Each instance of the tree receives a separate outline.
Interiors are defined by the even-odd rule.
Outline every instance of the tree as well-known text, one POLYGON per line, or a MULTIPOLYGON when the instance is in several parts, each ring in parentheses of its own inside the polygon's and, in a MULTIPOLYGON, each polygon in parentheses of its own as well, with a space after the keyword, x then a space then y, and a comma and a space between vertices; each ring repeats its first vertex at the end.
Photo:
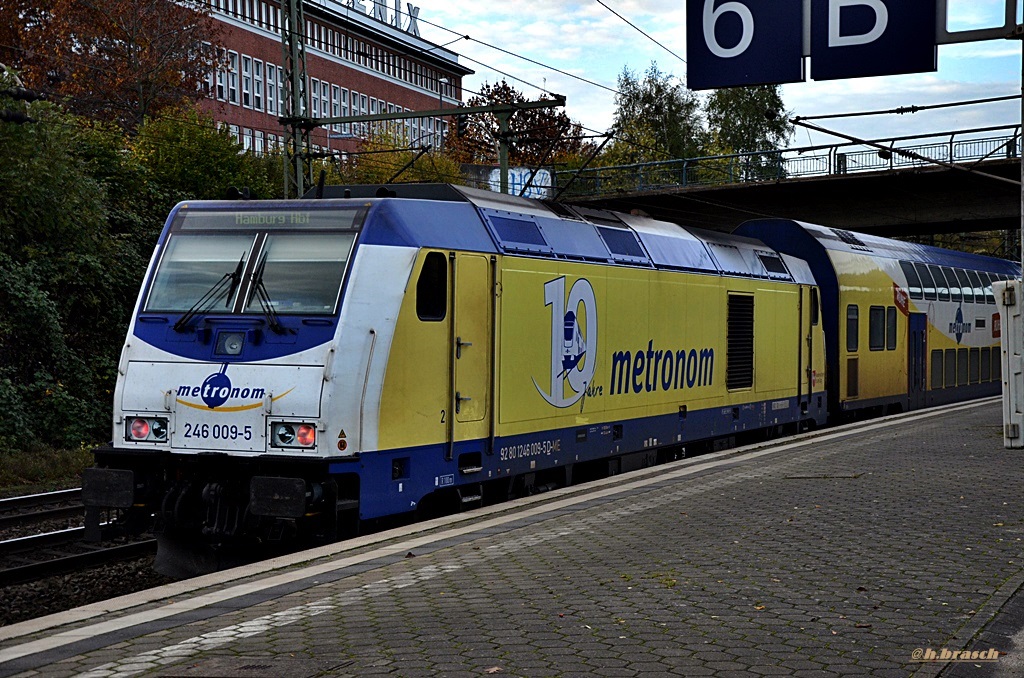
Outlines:
POLYGON ((393 133, 382 127, 360 142, 358 151, 345 157, 323 162, 319 168, 327 172, 327 184, 373 184, 422 182, 461 183, 460 165, 446 153, 432 149, 422 155, 417 149, 408 147, 393 133))
MULTIPOLYGON (((520 110, 510 116, 508 142, 510 164, 529 167, 538 165, 571 164, 588 153, 592 145, 584 139, 581 125, 571 120, 562 110, 552 107, 520 110)), ((474 164, 498 164, 499 120, 494 113, 470 115, 465 123, 465 134, 450 134, 445 142, 446 153, 459 162, 474 164)), ((480 106, 525 103, 528 99, 504 80, 494 85, 484 84, 479 93, 467 101, 467 106, 480 106)), ((549 99, 546 95, 540 99, 549 99)))
POLYGON ((8 52, 15 66, 20 68, 27 87, 61 98, 72 112, 96 119, 113 121, 133 131, 146 117, 168 106, 206 97, 202 84, 218 63, 216 49, 219 28, 203 0, 46 0, 34 7, 23 0, 0 0, 6 18, 10 16, 23 34, 8 52))
POLYGON ((619 75, 614 118, 615 139, 603 155, 602 165, 626 164, 701 156, 705 143, 705 137, 700 102, 696 94, 687 90, 675 76, 663 73, 653 61, 642 79, 627 68, 619 75))
POLYGON ((763 151, 781 150, 794 133, 782 100, 780 85, 763 85, 756 86, 715 90, 706 101, 705 109, 712 147, 716 153, 757 153, 744 159, 747 170, 753 177, 776 178, 781 170, 778 153, 758 153, 763 151))
POLYGON ((149 252, 143 253, 131 239, 110 231, 109 177, 131 174, 106 164, 126 162, 120 131, 69 116, 50 103, 31 104, 29 114, 39 122, 21 125, 0 124, 0 251, 0 316, 0 406, 6 415, 0 420, 0 447, 30 448, 41 443, 73 447, 109 436, 109 412, 120 346, 149 252))
POLYGON ((132 155, 142 168, 152 191, 161 196, 161 210, 164 216, 177 201, 185 200, 225 198, 230 188, 248 187, 253 197, 262 198, 280 197, 282 189, 280 182, 282 159, 277 153, 260 156, 243 152, 243 147, 222 127, 191 104, 175 109, 167 109, 162 116, 146 120, 130 144, 132 155))

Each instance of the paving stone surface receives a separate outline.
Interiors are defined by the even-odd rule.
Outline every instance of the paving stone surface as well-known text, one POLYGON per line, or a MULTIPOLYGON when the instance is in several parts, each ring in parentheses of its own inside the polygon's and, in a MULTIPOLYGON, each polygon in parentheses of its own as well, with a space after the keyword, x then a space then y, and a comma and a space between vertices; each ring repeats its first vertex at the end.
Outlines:
POLYGON ((411 676, 876 676, 993 675, 1016 656, 1011 637, 1020 626, 999 616, 1024 607, 1013 594, 1024 578, 1024 452, 1003 449, 999 404, 988 405, 743 461, 610 499, 600 499, 517 528, 468 539, 237 610, 73 657, 23 675, 70 676, 411 676), (990 649, 1011 653, 994 662, 929 662, 927 652, 990 649))

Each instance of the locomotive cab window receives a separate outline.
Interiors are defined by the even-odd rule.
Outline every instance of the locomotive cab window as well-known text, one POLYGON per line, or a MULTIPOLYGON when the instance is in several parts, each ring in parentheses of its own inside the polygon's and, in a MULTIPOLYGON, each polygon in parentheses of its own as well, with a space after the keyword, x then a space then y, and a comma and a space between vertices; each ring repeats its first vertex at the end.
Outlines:
POLYGON ((183 208, 177 215, 153 278, 144 308, 150 312, 185 312, 198 309, 202 313, 253 313, 324 315, 336 313, 342 281, 358 228, 366 211, 362 209, 291 209, 209 210, 183 208))
POLYGON ((817 326, 819 322, 819 297, 817 288, 812 288, 810 292, 811 314, 811 326, 817 326))
POLYGON ((418 318, 423 321, 441 321, 446 317, 448 293, 447 284, 448 261, 444 254, 440 252, 430 252, 425 257, 416 288, 416 305, 418 318))

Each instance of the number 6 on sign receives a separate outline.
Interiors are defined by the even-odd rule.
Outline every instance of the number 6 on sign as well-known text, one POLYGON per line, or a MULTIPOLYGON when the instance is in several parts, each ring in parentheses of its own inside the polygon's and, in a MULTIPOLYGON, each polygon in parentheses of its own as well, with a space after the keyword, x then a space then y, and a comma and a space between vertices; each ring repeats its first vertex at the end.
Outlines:
POLYGON ((687 0, 688 87, 695 90, 713 88, 802 81, 804 77, 802 46, 804 0, 687 0))
POLYGON ((704 0, 703 23, 704 38, 708 48, 714 55, 720 58, 732 58, 740 55, 751 45, 754 34, 754 18, 748 7, 740 2, 731 1, 714 8, 714 0, 704 0), (730 12, 738 15, 742 23, 742 30, 739 42, 733 48, 724 48, 718 41, 716 34, 715 27, 718 20, 722 15, 730 12))

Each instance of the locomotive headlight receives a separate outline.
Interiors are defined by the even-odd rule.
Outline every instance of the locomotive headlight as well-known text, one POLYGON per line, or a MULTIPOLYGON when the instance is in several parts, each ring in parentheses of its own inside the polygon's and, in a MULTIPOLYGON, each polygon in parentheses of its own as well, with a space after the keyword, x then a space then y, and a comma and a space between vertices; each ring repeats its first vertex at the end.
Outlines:
POLYGON ((271 443, 272 447, 295 448, 311 448, 316 446, 316 428, 313 424, 303 423, 279 422, 271 425, 271 443))
POLYGON ((215 350, 215 354, 235 356, 240 355, 244 345, 245 334, 241 332, 220 332, 218 336, 215 350))
POLYGON ((135 417, 127 420, 126 440, 141 442, 165 442, 167 439, 167 419, 160 417, 135 417))
POLYGON ((274 442, 279 446, 291 446, 295 440, 295 430, 292 424, 279 424, 275 426, 274 442))

